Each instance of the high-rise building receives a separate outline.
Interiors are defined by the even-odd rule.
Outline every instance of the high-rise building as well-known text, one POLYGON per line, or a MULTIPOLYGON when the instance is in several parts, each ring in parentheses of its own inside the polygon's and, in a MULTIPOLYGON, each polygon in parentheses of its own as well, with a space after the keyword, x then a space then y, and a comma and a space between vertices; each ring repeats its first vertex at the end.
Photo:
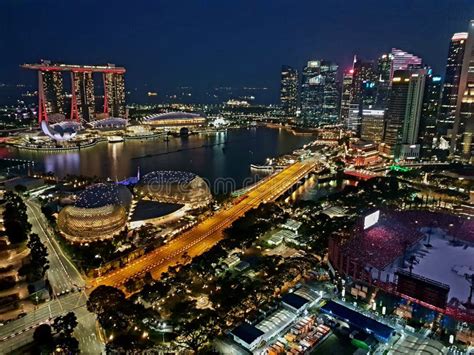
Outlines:
MULTIPOLYGON (((341 96, 340 113, 340 121, 346 123, 349 117, 350 106, 352 102, 353 98, 353 75, 354 69, 349 69, 351 70, 346 71, 343 76, 341 96)), ((346 124, 346 128, 348 128, 348 124, 346 124)))
POLYGON ((289 66, 283 65, 281 71, 281 77, 280 100, 282 109, 285 115, 289 117, 295 117, 298 105, 298 74, 297 70, 289 66))
POLYGON ((387 118, 384 141, 383 153, 397 159, 411 159, 419 157, 419 150, 418 137, 425 85, 426 69, 395 70, 392 82, 390 101, 387 112, 387 118))
POLYGON ((53 114, 57 113, 64 114, 64 93, 63 80, 62 73, 57 71, 41 71, 43 87, 43 90, 45 98, 45 105, 47 114, 53 114))
POLYGON ((38 71, 38 120, 40 124, 45 121, 54 122, 59 119, 64 119, 63 72, 69 72, 71 76, 71 95, 69 115, 71 120, 78 121, 90 121, 96 118, 96 113, 94 90, 94 74, 98 73, 102 74, 104 87, 104 103, 103 112, 97 118, 110 116, 123 117, 126 115, 125 103, 125 92, 124 73, 127 71, 122 67, 117 67, 113 64, 101 65, 70 65, 62 63, 54 63, 44 60, 39 63, 21 65, 22 68, 38 71))
POLYGON ((77 104, 78 116, 81 121, 89 122, 94 120, 95 112, 95 105, 94 86, 93 73, 85 71, 83 72, 72 72, 72 78, 73 84, 74 94, 77 104))
POLYGON ((465 49, 468 32, 463 32, 461 33, 455 33, 450 42, 448 53, 442 97, 439 117, 437 124, 437 132, 439 136, 450 136, 453 128, 456 113, 456 109, 458 98, 458 94, 465 49))
POLYGON ((375 103, 376 95, 376 85, 377 77, 375 67, 373 61, 363 61, 355 56, 354 57, 352 73, 351 94, 350 108, 348 116, 345 121, 346 127, 360 135, 361 128, 362 112, 364 108, 372 108, 375 103))
POLYGON ((375 104, 376 92, 376 87, 377 77, 375 65, 372 61, 362 61, 355 57, 353 67, 354 72, 353 75, 353 103, 360 104, 360 113, 362 113, 362 109, 365 108, 371 107, 375 104))
POLYGON ((358 136, 359 136, 361 127, 361 121, 360 108, 359 104, 350 104, 349 107, 348 112, 348 116, 343 123, 344 123, 345 128, 353 132, 358 136))
POLYGON ((473 138, 474 132, 474 19, 469 22, 468 37, 465 46, 461 74, 460 78, 453 131, 451 138, 450 152, 452 156, 458 156, 464 160, 470 160, 473 154, 474 146, 473 138))
POLYGON ((422 63, 422 59, 414 55, 399 49, 392 48, 391 55, 392 58, 391 63, 390 76, 390 80, 393 80, 394 72, 398 70, 405 70, 412 66, 420 66, 422 63))
POLYGON ((108 113, 111 117, 125 117, 125 90, 124 75, 121 73, 107 72, 103 74, 104 76, 104 111, 108 113))
POLYGON ((316 125, 322 114, 322 96, 323 90, 321 82, 322 80, 320 73, 320 61, 312 60, 314 61, 308 61, 307 65, 303 69, 302 73, 301 92, 301 112, 299 124, 305 126, 309 126, 316 125))
POLYGON ((338 111, 339 96, 336 83, 338 65, 329 61, 309 61, 302 71, 301 98, 301 115, 299 120, 299 124, 305 126, 318 126, 328 124, 333 124, 337 122, 339 112, 338 111))
POLYGON ((339 105, 340 101, 339 96, 339 91, 337 85, 337 79, 338 65, 334 62, 322 60, 321 63, 321 75, 323 79, 323 107, 322 124, 334 124, 338 122, 339 112, 339 105))
POLYGON ((425 158, 431 158, 434 154, 435 150, 434 149, 437 143, 436 139, 437 131, 437 120, 439 115, 442 84, 441 76, 433 75, 430 69, 427 74, 423 98, 422 111, 421 113, 419 129, 419 140, 421 147, 421 155, 425 158))
POLYGON ((388 106, 388 102, 390 95, 391 80, 390 78, 393 56, 392 54, 384 54, 378 59, 377 68, 377 73, 376 94, 375 107, 378 109, 386 109, 388 106))
POLYGON ((361 140, 373 142, 377 144, 383 140, 385 128, 385 118, 384 120, 385 113, 385 109, 364 109, 362 114, 361 133, 361 140))

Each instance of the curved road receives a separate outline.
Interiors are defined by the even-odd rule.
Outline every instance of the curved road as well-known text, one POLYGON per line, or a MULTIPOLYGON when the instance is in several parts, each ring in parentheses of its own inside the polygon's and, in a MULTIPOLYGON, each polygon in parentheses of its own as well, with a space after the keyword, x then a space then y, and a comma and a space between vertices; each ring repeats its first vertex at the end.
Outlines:
POLYGON ((83 290, 85 282, 81 274, 73 263, 63 251, 49 229, 49 225, 35 200, 26 200, 28 211, 29 221, 32 225, 32 232, 37 233, 48 250, 48 258, 50 265, 47 275, 54 293, 53 298, 48 302, 40 304, 22 318, 14 320, 0 327, 0 354, 9 353, 22 346, 31 342, 35 328, 41 324, 50 323, 52 319, 71 311, 75 313, 79 324, 73 333, 78 340, 81 353, 94 355, 104 353, 104 347, 96 333, 96 324, 95 315, 87 311, 86 305, 87 295, 83 290))
MULTIPOLYGON (((183 261, 182 257, 185 252, 191 257, 198 256, 210 248, 223 238, 223 231, 248 211, 266 202, 273 201, 284 193, 297 182, 314 170, 314 163, 304 162, 297 162, 271 177, 263 181, 256 187, 243 196, 232 206, 213 215, 190 230, 175 238, 169 243, 138 259, 121 269, 88 282, 89 289, 101 285, 121 286, 129 279, 149 271, 156 278, 170 266, 183 261)), ((13 321, 0 328, 0 353, 7 353, 32 340, 33 330, 39 325, 69 311, 73 311, 77 314, 79 323, 75 333, 80 343, 81 352, 87 354, 97 354, 105 351, 96 334, 95 317, 84 308, 87 298, 83 291, 56 297, 50 301, 40 305, 32 312, 28 314, 23 318, 13 321)), ((63 251, 48 229, 48 224, 35 201, 29 200, 27 204, 33 232, 37 233, 48 248, 50 267, 48 271, 48 276, 54 291, 58 296, 74 288, 82 288, 84 281, 81 274, 63 251)))
POLYGON ((203 253, 222 239, 224 230, 248 211, 266 202, 273 201, 313 170, 315 166, 313 162, 296 162, 262 183, 256 188, 250 191, 229 208, 218 212, 188 231, 177 237, 167 244, 135 260, 123 268, 90 281, 89 286, 94 287, 105 285, 120 287, 129 279, 143 274, 149 271, 156 278, 170 266, 182 261, 182 257, 185 252, 192 258, 203 253))

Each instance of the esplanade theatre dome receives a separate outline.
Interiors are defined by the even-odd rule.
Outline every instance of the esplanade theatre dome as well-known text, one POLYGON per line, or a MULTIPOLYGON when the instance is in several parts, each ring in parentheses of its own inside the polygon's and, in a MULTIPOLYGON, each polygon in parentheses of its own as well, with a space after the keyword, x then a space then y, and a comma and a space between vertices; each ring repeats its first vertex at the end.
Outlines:
POLYGON ((143 176, 138 183, 135 190, 143 197, 162 202, 185 204, 191 207, 198 207, 207 205, 211 202, 212 196, 209 187, 203 179, 195 174, 189 172, 175 171, 154 171, 143 176))
POLYGON ((124 228, 127 222, 128 214, 132 199, 131 193, 125 186, 113 184, 100 183, 88 187, 79 194, 74 205, 63 208, 60 212, 58 218, 58 226, 65 237, 70 241, 76 243, 85 243, 95 241, 110 239, 124 228))

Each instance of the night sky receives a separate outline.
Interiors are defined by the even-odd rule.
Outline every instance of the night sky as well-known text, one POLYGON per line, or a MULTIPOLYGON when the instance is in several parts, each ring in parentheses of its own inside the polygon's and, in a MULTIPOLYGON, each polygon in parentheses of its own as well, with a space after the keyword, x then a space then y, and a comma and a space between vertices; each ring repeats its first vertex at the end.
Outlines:
POLYGON ((331 59, 339 63, 343 68, 348 67, 354 54, 371 59, 395 46, 420 56, 438 72, 443 75, 449 40, 454 32, 466 31, 469 19, 474 18, 474 0, 468 0, 324 0, 261 0, 191 0, 187 1, 95 0, 70 1, 66 0, 0 0, 0 82, 13 83, 34 83, 34 74, 18 68, 19 63, 37 61, 41 58, 80 64, 97 64, 110 62, 127 67, 127 84, 129 91, 134 88, 155 90, 161 92, 181 86, 191 86, 198 90, 205 90, 219 85, 238 86, 268 86, 276 101, 279 83, 279 69, 282 64, 292 65, 300 69, 308 59, 331 59))

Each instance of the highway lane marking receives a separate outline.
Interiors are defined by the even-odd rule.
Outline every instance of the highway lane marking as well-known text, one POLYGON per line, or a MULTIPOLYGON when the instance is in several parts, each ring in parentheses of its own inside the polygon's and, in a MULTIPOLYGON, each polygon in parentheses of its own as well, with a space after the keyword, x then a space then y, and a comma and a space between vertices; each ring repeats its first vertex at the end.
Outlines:
POLYGON ((263 184, 257 189, 249 192, 248 199, 221 212, 222 219, 218 219, 213 216, 210 221, 206 220, 189 231, 186 232, 163 247, 159 248, 147 255, 141 257, 125 267, 114 271, 110 274, 103 276, 92 281, 93 285, 103 284, 120 285, 132 278, 143 274, 152 265, 157 265, 157 262, 148 263, 158 255, 164 253, 177 243, 187 242, 191 238, 195 240, 184 248, 174 252, 164 260, 169 260, 176 257, 182 252, 190 250, 193 246, 202 241, 210 236, 215 237, 217 233, 222 233, 222 227, 227 226, 242 216, 240 215, 261 204, 273 199, 286 191, 297 182, 314 170, 315 166, 304 163, 296 163, 282 172, 275 175, 274 179, 269 180, 263 184), (211 224, 207 227, 212 229, 197 238, 193 238, 195 234, 199 235, 205 224, 211 224), (292 181, 287 180, 292 176, 296 176, 292 181), (134 270, 139 267, 143 270, 134 270), (118 281, 115 276, 119 276, 118 281))

